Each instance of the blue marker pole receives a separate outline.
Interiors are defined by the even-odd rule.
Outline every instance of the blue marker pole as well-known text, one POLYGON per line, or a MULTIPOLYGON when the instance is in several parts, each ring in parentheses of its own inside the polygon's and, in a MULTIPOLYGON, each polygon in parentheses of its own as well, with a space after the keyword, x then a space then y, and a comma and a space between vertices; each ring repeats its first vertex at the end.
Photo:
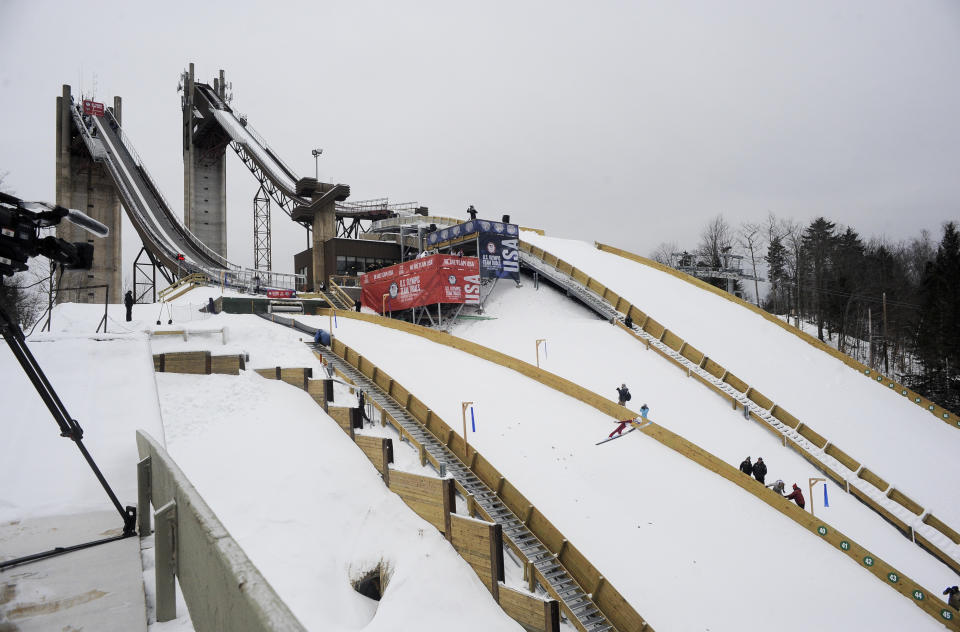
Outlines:
POLYGON ((471 431, 475 433, 476 432, 475 421, 474 410, 472 406, 471 407, 471 431))
POLYGON ((824 507, 829 507, 828 497, 827 486, 826 482, 824 482, 823 490, 824 494, 824 507))
POLYGON ((334 324, 334 328, 337 328, 337 317, 335 313, 335 311, 333 315, 334 324))

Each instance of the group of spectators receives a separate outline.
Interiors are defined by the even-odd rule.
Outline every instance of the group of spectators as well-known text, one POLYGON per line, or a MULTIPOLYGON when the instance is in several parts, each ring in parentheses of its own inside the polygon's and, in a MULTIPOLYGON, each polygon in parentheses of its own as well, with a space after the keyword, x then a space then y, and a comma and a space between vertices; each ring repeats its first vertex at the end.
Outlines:
POLYGON ((805 506, 805 501, 803 497, 802 492, 798 485, 794 482, 792 493, 785 494, 784 482, 779 479, 771 484, 765 484, 765 477, 767 473, 767 466, 763 461, 762 457, 757 457, 756 463, 751 463, 751 458, 749 455, 739 466, 740 471, 749 476, 752 475, 757 481, 776 492, 777 494, 795 502, 802 510, 805 506))

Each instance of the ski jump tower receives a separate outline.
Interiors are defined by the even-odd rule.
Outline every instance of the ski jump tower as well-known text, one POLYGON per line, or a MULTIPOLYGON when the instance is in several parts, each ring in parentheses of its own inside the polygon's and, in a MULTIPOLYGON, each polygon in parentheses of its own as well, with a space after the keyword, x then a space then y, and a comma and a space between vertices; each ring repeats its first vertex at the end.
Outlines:
MULTIPOLYGON (((91 234, 69 222, 63 222, 56 227, 57 236, 70 242, 87 242, 94 245, 93 265, 90 270, 65 270, 60 281, 61 288, 83 288, 57 293, 57 302, 99 303, 103 301, 102 288, 88 288, 95 285, 109 285, 108 302, 116 304, 122 302, 121 243, 121 202, 113 181, 103 162, 95 162, 83 142, 72 120, 71 109, 74 105, 70 85, 62 85, 62 95, 56 98, 56 204, 79 210, 107 226, 110 231, 108 237, 95 239, 91 234)), ((117 121, 121 121, 121 97, 114 96, 113 112, 117 121)))
MULTIPOLYGON (((182 103, 183 123, 184 193, 184 218, 187 228, 208 247, 221 256, 227 257, 226 212, 226 168, 225 151, 231 139, 217 122, 210 111, 204 111, 207 101, 196 99, 194 75, 194 64, 190 62, 188 72, 184 74, 182 103)), ((225 72, 220 70, 218 79, 214 80, 214 92, 222 101, 226 101, 225 72)))

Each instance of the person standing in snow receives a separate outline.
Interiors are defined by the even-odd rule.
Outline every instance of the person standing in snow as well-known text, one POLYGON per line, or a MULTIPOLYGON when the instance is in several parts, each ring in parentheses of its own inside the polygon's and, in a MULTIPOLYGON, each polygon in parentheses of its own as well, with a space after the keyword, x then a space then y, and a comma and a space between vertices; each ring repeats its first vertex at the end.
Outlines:
POLYGON ((644 403, 642 405, 640 409, 641 417, 645 420, 647 419, 647 415, 649 411, 649 410, 648 406, 644 403))
POLYGON ((216 309, 215 304, 212 298, 213 297, 208 297, 207 312, 211 314, 216 314, 216 309))
POLYGON ((624 383, 617 389, 618 395, 618 404, 623 407, 632 397, 628 389, 624 383))
POLYGON ((756 480, 762 484, 764 483, 765 476, 767 472, 767 467, 763 461, 762 457, 758 457, 757 461, 753 467, 753 475, 756 480))
POLYGON ((778 479, 775 483, 765 486, 770 488, 781 496, 783 496, 785 491, 784 487, 784 483, 782 480, 778 479))
POLYGON ((794 500, 801 509, 805 509, 805 502, 802 493, 800 489, 795 482, 793 485, 793 490, 790 494, 785 497, 788 500, 794 500))
POLYGON ((943 594, 948 596, 948 605, 954 609, 960 611, 960 587, 955 585, 944 590, 943 594))
POLYGON ((126 321, 129 322, 132 320, 132 308, 135 302, 131 291, 128 290, 125 295, 124 299, 124 303, 126 310, 126 321))
POLYGON ((740 471, 744 473, 749 476, 753 473, 753 465, 751 461, 751 457, 748 456, 739 466, 740 471))
POLYGON ((366 413, 366 409, 365 394, 363 390, 358 390, 358 406, 360 410, 360 414, 363 420, 367 422, 372 423, 366 413))
POLYGON ((625 327, 629 329, 633 329, 633 321, 632 319, 628 314, 625 318, 624 323, 625 327))

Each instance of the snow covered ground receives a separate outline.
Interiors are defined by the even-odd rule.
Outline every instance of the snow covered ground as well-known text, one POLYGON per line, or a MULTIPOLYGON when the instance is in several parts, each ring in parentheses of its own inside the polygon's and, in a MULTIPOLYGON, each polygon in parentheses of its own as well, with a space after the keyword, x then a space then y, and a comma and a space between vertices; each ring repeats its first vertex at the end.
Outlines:
MULTIPOLYGON (((397 379, 451 424, 460 417, 460 401, 478 401, 478 427, 469 440, 569 538, 654 627, 669 629, 739 630, 746 622, 762 629, 794 630, 825 629, 938 629, 939 625, 904 598, 884 586, 857 565, 757 499, 669 449, 638 434, 599 447, 593 444, 614 428, 608 418, 589 407, 511 371, 450 348, 364 322, 341 319, 335 335, 397 379), (785 617, 786 603, 817 603, 817 610, 792 609, 785 617), (687 607, 694 598, 698 608, 687 607)), ((610 327, 596 320, 581 319, 564 332, 570 340, 594 336, 591 326, 610 327)), ((325 319, 303 317, 303 321, 323 327, 325 319)), ((528 320, 538 319, 538 311, 528 306, 528 320)), ((557 321, 555 312, 542 318, 557 321)), ((535 346, 530 338, 528 360, 535 346)))
MULTIPOLYGON (((54 334, 37 335, 30 345, 69 409, 87 431, 86 442, 123 504, 136 504, 136 429, 143 429, 162 441, 214 511, 302 622, 315 630, 386 630, 415 629, 518 630, 519 626, 502 612, 470 568, 439 533, 387 490, 370 462, 305 392, 247 371, 238 376, 153 374, 151 342, 143 332, 152 322, 122 322, 122 306, 111 306, 111 315, 132 333, 91 335, 102 315, 102 306, 64 305, 54 310, 54 334), (391 567, 391 580, 381 602, 375 602, 357 594, 349 582, 382 561, 391 567)), ((108 501, 73 445, 64 439, 4 344, 0 353, 0 376, 4 384, 3 442, 0 451, 0 522, 47 514, 65 515, 107 505, 108 501)), ((251 357, 251 366, 320 366, 296 333, 251 316, 216 315, 204 324, 209 327, 227 325, 251 357)), ((178 621, 152 625, 150 630, 191 630, 181 601, 178 621)), ((152 552, 148 540, 144 558, 148 602, 152 602, 152 552)), ((178 337, 159 338, 168 350, 182 350, 195 344, 178 337)))
MULTIPOLYGON (((36 334, 28 345, 70 414, 84 430, 84 443, 123 505, 137 505, 136 463, 139 459, 134 439, 136 430, 143 429, 162 439, 163 432, 148 341, 143 334, 90 335, 92 328, 85 333, 36 334)), ((45 515, 62 515, 112 507, 106 494, 73 442, 60 436, 60 429, 6 344, 0 344, 0 383, 2 387, 3 412, 0 418, 0 522, 45 515)))
MULTIPOLYGON (((535 291, 531 282, 522 288, 498 287, 487 301, 485 314, 496 319, 460 322, 451 333, 532 363, 536 361, 535 340, 547 339, 540 352, 540 366, 614 400, 617 386, 626 382, 634 397, 628 407, 637 411, 644 402, 651 408, 650 417, 736 467, 746 456, 763 458, 768 467, 767 484, 783 478, 788 490, 795 481, 808 497, 807 478, 823 476, 794 451, 784 447, 772 434, 730 407, 729 401, 717 396, 624 331, 613 326, 545 284, 535 291), (550 314, 545 318, 530 318, 531 313, 550 314)), ((866 506, 831 483, 827 483, 830 507, 823 508, 823 489, 818 485, 812 498, 816 513, 935 594, 955 578, 953 571, 907 539, 866 506)))
MULTIPOLYGON (((73 413, 88 430, 91 446, 95 435, 116 435, 107 451, 129 473, 121 501, 135 503, 135 425, 166 439, 168 449, 227 527, 297 615, 310 629, 517 629, 489 597, 474 574, 439 535, 384 487, 374 468, 305 392, 247 371, 240 376, 153 375, 150 353, 191 349, 250 354, 249 368, 320 365, 304 343, 305 335, 249 315, 216 315, 199 322, 174 322, 172 328, 228 331, 226 344, 215 333, 147 338, 141 331, 155 327, 156 306, 135 306, 133 323, 123 323, 121 306, 111 306, 111 330, 131 332, 91 337, 103 308, 65 305, 54 313, 54 331, 32 344, 73 413), (377 605, 353 593, 348 580, 383 559, 395 570, 384 599, 377 605), (111 411, 109 427, 93 429, 82 406, 111 411), (425 624, 422 611, 439 596, 445 605, 425 624), (71 349, 87 361, 67 361, 71 349), (93 394, 99 382, 113 391, 93 394), (90 380, 105 370, 111 379, 90 380)), ((614 427, 595 410, 513 372, 449 348, 373 325, 341 318, 334 333, 400 381, 451 424, 459 418, 461 400, 477 401, 478 429, 469 440, 543 511, 657 629, 739 630, 746 626, 780 630, 941 629, 929 616, 799 526, 735 486, 638 433, 602 446, 593 445, 614 427), (816 603, 816 609, 794 609, 795 603, 816 603)), ((634 340, 547 287, 534 288, 498 287, 485 306, 491 319, 460 324, 454 332, 533 363, 536 338, 547 338, 540 365, 609 397, 621 381, 631 386, 634 410, 645 400, 654 419, 735 465, 746 455, 763 456, 771 469, 767 480, 803 481, 817 472, 772 437, 634 340)), ((936 594, 956 577, 849 497, 832 487, 827 510, 816 497, 817 513, 936 594)), ((3 518, 74 507, 72 490, 40 505, 3 488, 0 499, 3 518)), ((35 487, 23 470, 37 453, 4 449, 0 475, 19 477, 20 487, 35 487)), ((68 447, 42 409, 22 413, 50 425, 39 438, 68 447)), ((396 441, 397 468, 418 471, 417 459, 396 441)), ((0 355, 0 373, 7 379, 19 371, 8 351, 0 355)), ((219 290, 197 289, 178 300, 202 304, 219 290)), ((82 507, 106 502, 97 486, 82 507)), ((327 317, 300 317, 318 327, 329 327, 327 317)), ((156 631, 186 629, 176 622, 153 626, 156 631)), ((338 386, 338 398, 350 397, 338 386)))
POLYGON ((881 388, 836 359, 746 309, 656 269, 598 250, 591 243, 547 237, 525 231, 522 238, 569 262, 633 303, 639 308, 800 419, 954 528, 960 527, 960 505, 955 482, 960 479, 960 459, 956 458, 960 432, 935 419, 927 412, 888 389, 881 388))
POLYGON ((387 630, 410 629, 516 630, 520 627, 502 612, 470 568, 435 528, 415 515, 397 496, 388 490, 370 462, 308 394, 282 382, 267 380, 249 370, 238 376, 157 374, 163 415, 168 431, 168 450, 224 524, 302 623, 311 630, 387 630), (391 580, 379 603, 355 593, 350 583, 383 562, 391 569, 391 580))

